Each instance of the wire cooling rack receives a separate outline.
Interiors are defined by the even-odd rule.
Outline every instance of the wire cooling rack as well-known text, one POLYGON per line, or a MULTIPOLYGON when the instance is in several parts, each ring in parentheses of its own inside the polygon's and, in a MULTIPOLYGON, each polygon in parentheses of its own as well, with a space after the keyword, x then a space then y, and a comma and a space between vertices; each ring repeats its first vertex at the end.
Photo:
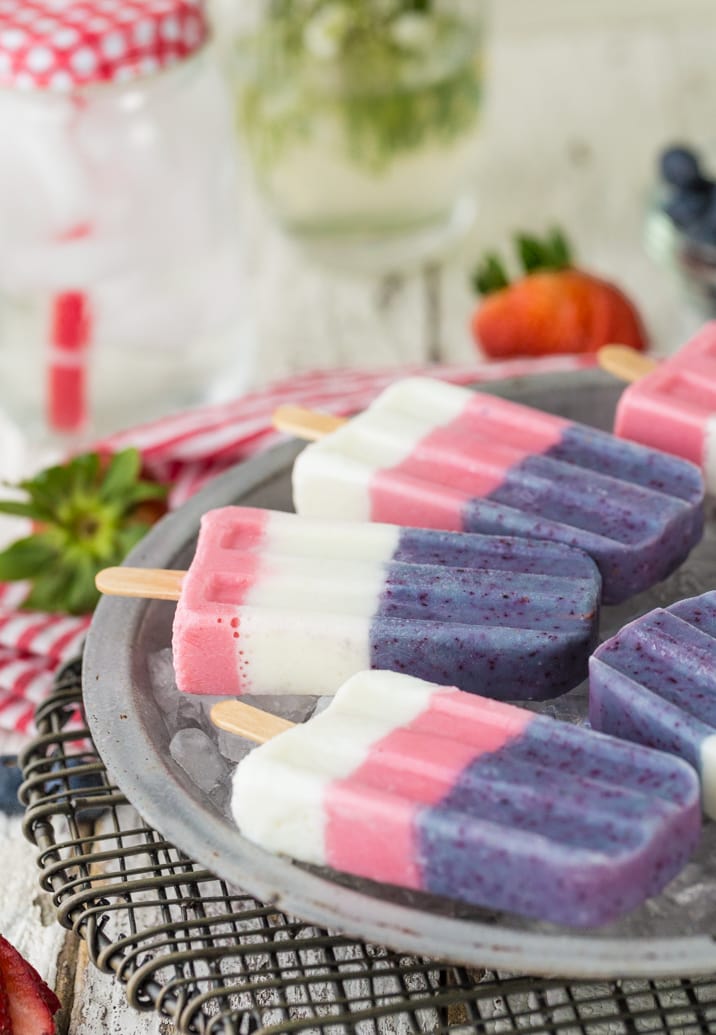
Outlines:
POLYGON ((92 963, 125 984, 129 1005, 142 1010, 156 1010, 173 1021, 180 1032, 201 1035, 240 1035, 309 1032, 313 1035, 397 1035, 420 1033, 503 1035, 528 1031, 537 1035, 637 1035, 666 1032, 681 1035, 716 1033, 716 979, 630 980, 600 984, 497 975, 405 956, 324 930, 274 911, 199 867, 143 822, 109 778, 86 729, 68 721, 81 709, 81 661, 72 662, 59 673, 52 696, 39 708, 36 718, 38 734, 22 755, 25 836, 37 846, 41 885, 53 895, 59 922, 84 937, 92 963))

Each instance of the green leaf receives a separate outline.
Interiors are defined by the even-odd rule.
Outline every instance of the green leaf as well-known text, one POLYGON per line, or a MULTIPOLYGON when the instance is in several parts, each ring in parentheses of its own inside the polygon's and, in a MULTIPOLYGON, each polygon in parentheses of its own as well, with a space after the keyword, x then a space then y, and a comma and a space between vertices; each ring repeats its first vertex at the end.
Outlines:
POLYGON ((79 455, 70 460, 67 466, 71 488, 75 493, 80 495, 88 493, 97 488, 100 474, 100 458, 96 452, 79 455))
POLYGON ((531 235, 521 234, 516 235, 515 242, 520 260, 526 274, 544 270, 562 270, 571 264, 571 256, 569 246, 565 236, 558 228, 553 228, 545 239, 541 240, 531 235))
POLYGON ((29 578, 35 575, 48 565, 57 560, 57 551, 47 540, 44 535, 36 535, 21 539, 13 543, 0 553, 0 581, 10 581, 29 578))
POLYGON ((60 466, 55 466, 44 470, 35 475, 32 479, 20 482, 18 487, 26 491, 32 499, 39 503, 55 514, 57 506, 70 490, 70 479, 66 470, 60 466))
POLYGON ((139 452, 134 448, 128 448, 114 455, 109 462, 104 477, 100 491, 101 499, 108 500, 115 496, 124 496, 132 489, 141 470, 141 460, 139 452))
POLYGON ((144 536, 148 531, 150 526, 142 522, 138 522, 123 529, 118 533, 117 540, 118 551, 116 563, 121 563, 130 551, 144 536))
POLYGON ((26 501, 0 500, 0 513, 28 518, 33 520, 45 522, 52 521, 54 516, 50 510, 38 503, 31 500, 26 501))
POLYGON ((83 558, 73 570, 65 594, 65 606, 69 612, 75 614, 86 613, 94 608, 99 598, 99 593, 95 585, 95 576, 99 569, 90 558, 83 558))
POLYGON ((134 516, 137 505, 147 500, 164 498, 167 490, 164 486, 141 480, 141 456, 135 448, 128 448, 104 462, 96 452, 74 457, 64 465, 54 465, 20 484, 29 497, 26 501, 0 501, 0 512, 28 517, 43 523, 42 531, 15 543, 0 554, 0 580, 29 579, 33 585, 24 606, 50 611, 90 612, 94 607, 99 597, 93 579, 100 568, 119 563, 148 530, 149 525, 134 516))
POLYGON ((548 256, 546 250, 540 241, 535 237, 529 235, 517 234, 515 240, 517 249, 523 269, 528 274, 544 268, 548 265, 548 256))
POLYGON ((472 277, 473 288, 481 294, 488 295, 509 286, 509 280, 501 261, 495 253, 488 253, 481 264, 477 267, 472 277))
POLYGON ((139 482, 129 490, 126 495, 126 500, 125 511, 130 507, 149 500, 163 500, 167 495, 168 491, 167 487, 156 483, 148 482, 139 482))
POLYGON ((550 252, 553 265, 557 268, 565 268, 572 265, 572 258, 571 249, 568 240, 559 228, 553 228, 548 239, 548 247, 550 252))
POLYGON ((25 609, 53 612, 69 610, 67 603, 67 597, 72 578, 72 571, 61 565, 57 565, 52 569, 46 571, 34 580, 31 590, 23 605, 25 609))

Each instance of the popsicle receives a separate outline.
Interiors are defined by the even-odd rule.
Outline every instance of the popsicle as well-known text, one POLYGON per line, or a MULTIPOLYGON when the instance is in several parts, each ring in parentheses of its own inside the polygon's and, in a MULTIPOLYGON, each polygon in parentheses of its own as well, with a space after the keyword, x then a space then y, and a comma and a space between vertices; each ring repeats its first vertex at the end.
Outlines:
MULTIPOLYGON (((614 919, 657 892, 683 867, 698 842, 701 818, 697 774, 680 759, 508 705, 392 672, 359 672, 343 685, 324 713, 279 734, 251 752, 238 764, 233 783, 232 812, 242 834, 265 849, 381 882, 443 895, 479 906, 573 926, 599 925, 614 919)), ((238 701, 215 705, 214 713, 244 709, 238 701)))
POLYGON ((507 400, 425 378, 410 378, 390 386, 368 409, 302 451, 294 464, 293 483, 295 509, 302 515, 385 522, 471 532, 536 537, 576 546, 590 554, 602 571, 604 602, 616 603, 656 583, 677 567, 703 534, 703 486, 700 472, 692 464, 582 425, 507 400))
POLYGON ((173 627, 173 654, 178 687, 187 692, 216 694, 333 692, 351 674, 368 667, 402 671, 498 698, 520 699, 554 697, 586 677, 588 655, 595 643, 600 593, 599 573, 588 555, 560 544, 379 525, 303 519, 295 515, 252 508, 226 507, 203 515, 195 556, 182 584, 173 627))
POLYGON ((589 716, 592 727, 620 737, 679 755, 693 765, 700 774, 704 807, 710 818, 716 818, 716 590, 678 602, 665 609, 658 608, 629 624, 600 646, 590 660, 589 716))
POLYGON ((716 321, 712 321, 674 355, 665 360, 625 389, 617 406, 614 429, 616 435, 685 458, 702 468, 708 492, 716 492, 716 321))

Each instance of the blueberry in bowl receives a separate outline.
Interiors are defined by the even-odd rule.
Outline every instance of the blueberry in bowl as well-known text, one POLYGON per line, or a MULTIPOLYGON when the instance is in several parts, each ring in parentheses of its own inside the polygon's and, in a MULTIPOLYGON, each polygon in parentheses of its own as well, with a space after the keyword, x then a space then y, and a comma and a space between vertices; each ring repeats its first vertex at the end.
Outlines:
POLYGON ((648 214, 646 230, 646 247, 653 259, 675 271, 689 299, 705 318, 716 317, 716 179, 711 174, 699 153, 693 148, 683 144, 675 144, 664 149, 658 157, 658 182, 648 214))

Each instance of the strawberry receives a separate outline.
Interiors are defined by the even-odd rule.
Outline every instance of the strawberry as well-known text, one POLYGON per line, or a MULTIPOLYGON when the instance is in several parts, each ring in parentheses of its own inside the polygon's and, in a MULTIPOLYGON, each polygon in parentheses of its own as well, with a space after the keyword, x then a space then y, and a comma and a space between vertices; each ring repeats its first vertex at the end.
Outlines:
POLYGON ((0 977, 4 994, 0 995, 0 1035, 55 1035, 55 1026, 53 1016, 61 1007, 59 1000, 36 971, 5 938, 0 935, 0 977))
POLYGON ((545 242, 526 236, 517 237, 517 246, 525 271, 525 276, 510 284, 498 257, 490 255, 476 273, 474 283, 485 298, 472 315, 471 327, 474 338, 489 357, 502 359, 518 356, 594 352, 607 343, 617 342, 643 351, 647 346, 647 338, 637 310, 623 292, 610 282, 578 269, 572 265, 568 244, 560 231, 553 231, 545 242))
POLYGON ((13 1035, 10 1013, 10 1007, 9 998, 2 975, 0 972, 0 1035, 13 1035))

